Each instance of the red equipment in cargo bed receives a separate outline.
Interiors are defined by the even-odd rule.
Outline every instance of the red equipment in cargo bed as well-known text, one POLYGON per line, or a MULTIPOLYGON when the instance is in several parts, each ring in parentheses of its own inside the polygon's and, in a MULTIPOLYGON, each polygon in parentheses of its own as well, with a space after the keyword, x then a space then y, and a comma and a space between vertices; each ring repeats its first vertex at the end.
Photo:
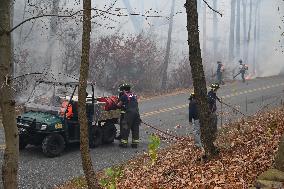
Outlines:
POLYGON ((109 110, 114 110, 118 108, 117 105, 118 101, 118 97, 116 96, 112 96, 108 97, 99 97, 96 99, 100 102, 104 102, 106 103, 104 107, 104 110, 108 111, 109 110))

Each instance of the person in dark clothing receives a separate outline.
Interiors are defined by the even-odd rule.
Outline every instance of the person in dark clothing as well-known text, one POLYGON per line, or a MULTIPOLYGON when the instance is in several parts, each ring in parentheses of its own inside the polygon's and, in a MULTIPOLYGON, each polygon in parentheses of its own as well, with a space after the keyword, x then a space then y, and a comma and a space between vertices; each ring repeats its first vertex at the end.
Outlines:
POLYGON ((132 145, 131 143, 132 148, 136 148, 138 147, 139 139, 139 128, 141 120, 140 117, 138 105, 137 96, 132 92, 131 91, 131 86, 128 84, 121 84, 119 87, 120 92, 119 101, 117 105, 117 106, 121 108, 120 132, 120 138, 121 136, 120 143, 119 147, 127 147, 128 143, 128 139, 130 131, 131 129, 132 135, 132 145))
POLYGON ((200 137, 200 125, 198 112, 197 103, 195 98, 195 94, 193 93, 191 93, 189 98, 187 99, 190 100, 189 105, 189 123, 191 123, 193 128, 193 133, 195 145, 196 146, 200 148, 202 148, 202 145, 200 137))
POLYGON ((223 73, 224 67, 222 63, 220 62, 222 61, 217 61, 217 72, 216 70, 217 80, 218 84, 224 84, 223 77, 223 73))
MULTIPOLYGON (((216 95, 217 91, 220 87, 219 88, 219 84, 215 83, 216 84, 211 84, 211 89, 208 93, 208 95, 207 95, 210 112, 210 127, 209 127, 211 131, 209 132, 211 133, 210 137, 213 137, 209 140, 211 141, 215 141, 216 140, 217 132, 217 122, 218 120, 216 112, 217 111, 217 107, 216 103, 217 99, 220 103, 221 101, 221 99, 216 95)), ((213 147, 209 149, 214 149, 213 153, 212 151, 211 153, 213 154, 217 154, 219 153, 218 149, 214 146, 211 146, 213 147)), ((212 145, 214 145, 213 142, 212 145)))
POLYGON ((240 65, 239 68, 239 72, 232 78, 236 78, 240 73, 241 75, 242 81, 245 82, 245 76, 247 69, 248 71, 248 66, 247 65, 242 63, 242 60, 239 60, 240 65))
POLYGON ((210 87, 211 89, 208 93, 208 99, 209 107, 211 112, 216 112, 217 108, 216 104, 216 100, 219 100, 217 101, 221 102, 220 98, 218 97, 216 93, 219 88, 220 88, 219 85, 220 84, 214 83, 216 84, 212 84, 210 87))

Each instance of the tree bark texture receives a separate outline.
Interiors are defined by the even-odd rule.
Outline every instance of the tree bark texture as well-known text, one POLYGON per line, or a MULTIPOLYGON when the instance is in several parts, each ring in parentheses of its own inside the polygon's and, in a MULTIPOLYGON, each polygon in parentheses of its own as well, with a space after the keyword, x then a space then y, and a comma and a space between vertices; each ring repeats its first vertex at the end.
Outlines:
POLYGON ((205 59, 206 55, 207 45, 207 31, 206 31, 207 29, 206 24, 207 18, 206 14, 207 8, 207 6, 204 2, 203 4, 203 25, 202 23, 203 27, 202 33, 203 35, 202 34, 203 38, 202 36, 203 40, 203 46, 202 51, 203 55, 203 59, 205 59))
POLYGON ((198 25, 197 0, 187 0, 185 6, 187 14, 187 22, 188 38, 189 54, 189 58, 193 80, 194 91, 197 97, 198 111, 200 116, 201 132, 201 139, 204 146, 205 152, 206 154, 210 155, 210 153, 214 151, 213 147, 214 147, 211 135, 210 131, 209 118, 210 117, 209 108, 207 100, 207 95, 206 82, 202 62, 200 46, 199 37, 198 25))
POLYGON ((230 28, 229 45, 229 61, 231 61, 232 62, 235 56, 234 50, 235 44, 235 10, 236 0, 231 0, 231 13, 230 24, 230 28))
POLYGON ((15 111, 15 104, 11 77, 13 69, 13 65, 11 60, 12 56, 11 40, 11 33, 7 32, 11 29, 11 8, 13 1, 6 0, 2 0, 0 4, 0 42, 0 97, 1 95, 0 102, 1 111, 3 119, 2 121, 4 129, 5 135, 5 139, 6 147, 4 153, 4 161, 2 167, 2 177, 3 185, 5 189, 14 189, 18 188, 17 180, 18 164, 19 151, 18 142, 18 132, 16 124, 15 111))
POLYGON ((80 134, 80 145, 81 157, 83 169, 87 183, 89 189, 95 189, 99 187, 98 184, 93 167, 91 158, 89 152, 89 142, 88 123, 86 111, 86 92, 87 82, 89 67, 89 59, 90 43, 91 21, 91 0, 83 0, 83 24, 82 45, 81 66, 80 66, 79 89, 78 95, 79 97, 79 112, 80 134))

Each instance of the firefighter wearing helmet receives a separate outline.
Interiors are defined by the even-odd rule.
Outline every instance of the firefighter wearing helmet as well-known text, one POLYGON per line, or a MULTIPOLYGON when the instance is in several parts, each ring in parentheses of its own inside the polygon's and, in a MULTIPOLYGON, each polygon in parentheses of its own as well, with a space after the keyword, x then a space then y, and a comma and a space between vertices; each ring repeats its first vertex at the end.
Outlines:
POLYGON ((131 130, 132 134, 132 142, 131 146, 132 148, 136 148, 138 147, 139 139, 139 129, 140 123, 141 121, 139 112, 137 96, 132 92, 131 91, 131 85, 127 83, 122 83, 124 84, 119 85, 119 101, 117 105, 121 110, 120 129, 120 145, 118 146, 126 148, 128 145, 128 138, 131 130))
MULTIPOLYGON (((212 137, 211 140, 211 141, 215 141, 216 140, 217 132, 217 122, 218 120, 216 112, 217 108, 216 103, 217 99, 221 104, 221 100, 217 95, 217 91, 220 87, 218 83, 212 83, 210 87, 210 91, 209 91, 207 96, 208 100, 209 107, 210 111, 210 127, 211 133, 210 137, 212 137)), ((219 150, 215 147, 213 143, 212 142, 210 149, 214 150, 210 153, 213 154, 218 154, 219 152, 219 150)))
POLYGON ((242 81, 245 82, 245 76, 247 69, 248 71, 248 67, 245 63, 244 65, 241 59, 239 61, 240 66, 239 67, 239 72, 232 78, 234 79, 239 75, 241 74, 242 81))

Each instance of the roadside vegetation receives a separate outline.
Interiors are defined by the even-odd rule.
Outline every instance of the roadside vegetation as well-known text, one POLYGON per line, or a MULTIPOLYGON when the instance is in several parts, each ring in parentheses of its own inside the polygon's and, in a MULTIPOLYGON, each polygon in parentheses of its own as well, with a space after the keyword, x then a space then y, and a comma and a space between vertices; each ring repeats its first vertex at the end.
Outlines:
MULTIPOLYGON (((283 151, 277 154, 279 143, 284 133, 284 107, 264 113, 255 115, 246 119, 243 119, 229 125, 226 125, 220 129, 216 143, 220 150, 220 156, 207 161, 198 161, 203 152, 195 148, 192 140, 189 138, 175 142, 167 148, 158 151, 157 155, 157 159, 153 165, 152 160, 148 154, 144 154, 137 157, 124 164, 120 172, 121 176, 115 188, 212 188, 248 188, 260 182, 255 182, 258 178, 264 180, 275 179, 274 186, 281 186, 281 182, 284 183, 283 172, 273 170, 278 173, 273 176, 266 176, 261 174, 272 167, 279 169, 284 169, 279 157, 283 151)), ((76 178, 62 186, 56 189, 79 188, 87 188, 83 178, 76 178)), ((99 180, 105 177, 104 170, 97 175, 99 180)))

